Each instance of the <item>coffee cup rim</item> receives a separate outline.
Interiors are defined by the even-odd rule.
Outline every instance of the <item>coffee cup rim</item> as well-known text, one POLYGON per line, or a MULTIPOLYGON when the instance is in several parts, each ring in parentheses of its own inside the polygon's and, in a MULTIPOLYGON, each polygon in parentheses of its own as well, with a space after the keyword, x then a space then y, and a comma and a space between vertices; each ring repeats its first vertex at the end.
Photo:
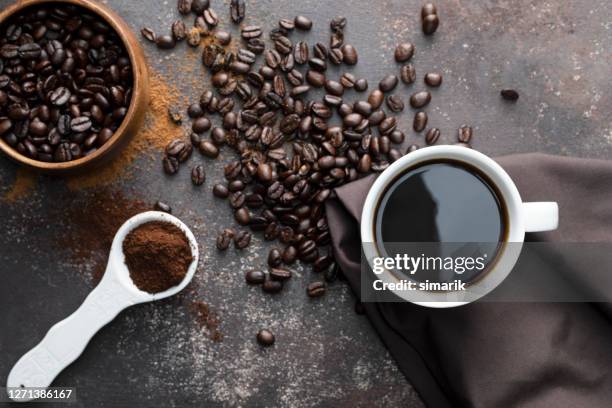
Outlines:
MULTIPOLYGON (((380 256, 375 244, 374 226, 378 203, 387 187, 403 172, 425 162, 436 160, 448 160, 464 162, 485 174, 498 190, 505 205, 507 213, 507 237, 505 242, 513 245, 504 245, 492 269, 470 287, 479 289, 470 293, 483 293, 479 295, 474 295, 468 300, 463 300, 462 294, 450 295, 446 293, 432 293, 428 295, 433 301, 421 302, 410 298, 410 293, 406 291, 393 292, 407 301, 425 306, 438 308, 459 306, 478 299, 495 288, 508 276, 518 259, 524 238, 525 233, 523 215, 521 210, 522 200, 514 182, 504 169, 496 162, 484 154, 465 147, 448 145, 450 146, 432 146, 423 148, 407 154, 396 161, 380 174, 371 187, 365 200, 361 216, 360 230, 363 253, 371 269, 373 258, 380 256)), ((387 269, 377 277, 384 282, 395 283, 400 280, 387 269)))

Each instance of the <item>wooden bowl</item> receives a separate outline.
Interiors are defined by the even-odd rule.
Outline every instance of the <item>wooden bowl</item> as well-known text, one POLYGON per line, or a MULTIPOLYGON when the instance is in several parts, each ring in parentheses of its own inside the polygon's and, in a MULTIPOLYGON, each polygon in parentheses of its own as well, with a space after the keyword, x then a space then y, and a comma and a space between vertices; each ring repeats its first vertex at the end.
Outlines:
POLYGON ((0 138, 0 148, 8 157, 22 165, 36 171, 51 174, 77 174, 109 161, 121 150, 138 131, 142 125, 149 98, 149 82, 146 63, 143 50, 133 33, 123 19, 107 7, 93 0, 16 0, 18 1, 0 12, 0 26, 11 16, 22 11, 27 8, 47 3, 62 3, 80 6, 99 16, 109 24, 117 33, 126 49, 132 66, 133 80, 133 88, 131 100, 126 114, 122 122, 111 138, 92 154, 72 161, 55 163, 34 160, 21 154, 0 138))

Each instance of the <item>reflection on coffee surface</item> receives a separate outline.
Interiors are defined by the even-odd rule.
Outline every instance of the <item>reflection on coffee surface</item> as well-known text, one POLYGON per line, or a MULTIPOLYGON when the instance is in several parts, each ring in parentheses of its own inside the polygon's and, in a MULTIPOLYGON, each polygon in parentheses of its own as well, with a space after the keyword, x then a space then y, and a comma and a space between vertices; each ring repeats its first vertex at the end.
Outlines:
POLYGON ((464 163, 456 161, 430 161, 409 169, 392 181, 382 196, 376 212, 375 237, 381 256, 390 257, 407 254, 413 257, 453 257, 453 268, 461 257, 484 257, 484 268, 468 270, 461 268, 461 272, 440 266, 411 274, 409 278, 418 281, 426 280, 447 282, 455 279, 470 282, 484 271, 495 260, 501 242, 505 240, 507 211, 494 185, 478 170, 464 163), (408 243, 442 243, 416 245, 408 243))

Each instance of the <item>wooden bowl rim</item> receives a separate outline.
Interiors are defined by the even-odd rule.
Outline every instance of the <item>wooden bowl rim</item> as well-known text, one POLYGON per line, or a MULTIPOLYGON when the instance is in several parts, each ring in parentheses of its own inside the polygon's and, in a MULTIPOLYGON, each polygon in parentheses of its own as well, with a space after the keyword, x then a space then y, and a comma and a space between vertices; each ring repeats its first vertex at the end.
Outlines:
POLYGON ((0 26, 9 18, 15 14, 23 11, 28 8, 48 3, 64 3, 83 7, 101 18, 113 28, 121 40, 127 52, 132 66, 133 84, 133 90, 128 110, 120 125, 111 138, 92 154, 72 161, 55 163, 35 160, 23 155, 0 138, 0 149, 11 158, 20 163, 35 169, 47 171, 68 170, 73 170, 99 158, 110 151, 126 133, 126 128, 136 115, 137 95, 144 83, 140 69, 136 68, 139 63, 137 50, 138 44, 134 36, 123 19, 106 5, 90 0, 16 0, 18 1, 0 12, 0 26), (135 45, 130 44, 129 37, 133 37, 135 45))

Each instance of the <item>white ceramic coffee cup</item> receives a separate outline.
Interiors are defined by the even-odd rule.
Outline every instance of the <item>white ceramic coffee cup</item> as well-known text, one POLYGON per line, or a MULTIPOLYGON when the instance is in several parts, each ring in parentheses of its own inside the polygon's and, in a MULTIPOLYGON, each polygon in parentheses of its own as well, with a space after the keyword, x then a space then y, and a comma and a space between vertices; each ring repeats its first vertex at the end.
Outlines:
MULTIPOLYGON (((507 239, 497 255, 494 263, 481 279, 471 284, 469 291, 446 292, 419 292, 417 297, 414 292, 403 290, 393 292, 407 301, 430 307, 455 307, 474 301, 488 293, 496 287, 507 277, 518 260, 526 232, 536 232, 553 230, 558 227, 558 206, 556 202, 523 202, 516 186, 510 177, 500 165, 486 155, 465 147, 448 145, 427 147, 410 153, 399 159, 380 174, 370 189, 364 204, 361 220, 361 237, 363 253, 372 269, 373 259, 381 256, 375 244, 375 222, 378 203, 387 188, 400 174, 423 163, 438 160, 450 160, 464 163, 479 170, 494 184, 504 203, 507 210, 507 239)), ((400 279, 387 269, 376 277, 386 283, 397 283, 400 279)))

